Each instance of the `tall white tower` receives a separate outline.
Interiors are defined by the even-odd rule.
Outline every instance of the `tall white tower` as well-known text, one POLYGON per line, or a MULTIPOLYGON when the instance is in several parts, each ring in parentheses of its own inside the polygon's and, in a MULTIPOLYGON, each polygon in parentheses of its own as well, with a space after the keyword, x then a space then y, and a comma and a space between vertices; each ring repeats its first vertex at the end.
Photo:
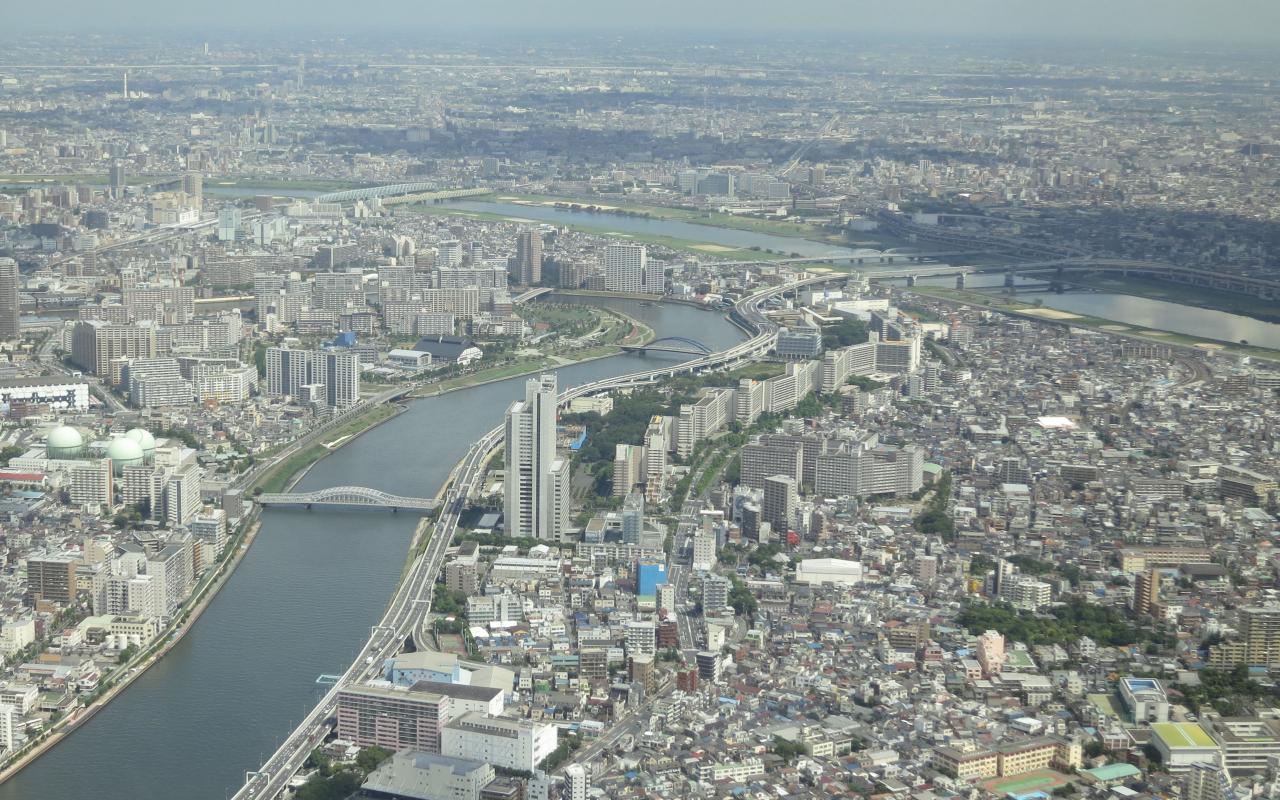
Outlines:
POLYGON ((611 291, 639 293, 645 291, 644 281, 647 264, 647 249, 644 245, 614 244, 606 247, 604 265, 606 289, 611 291))
POLYGON ((564 790, 562 794, 563 800, 586 800, 591 784, 591 776, 586 767, 580 764, 572 764, 565 768, 564 776, 565 776, 564 790))
POLYGON ((508 536, 556 539, 560 533, 556 512, 556 481, 552 471, 556 453, 557 382, 555 374, 545 374, 526 382, 525 400, 512 403, 507 412, 505 438, 506 475, 505 480, 505 529, 508 536))

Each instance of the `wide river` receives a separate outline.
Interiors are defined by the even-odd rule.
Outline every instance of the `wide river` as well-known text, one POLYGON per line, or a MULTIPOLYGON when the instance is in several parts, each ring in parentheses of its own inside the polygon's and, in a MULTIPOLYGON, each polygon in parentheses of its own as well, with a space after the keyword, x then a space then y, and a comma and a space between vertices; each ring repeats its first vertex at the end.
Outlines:
MULTIPOLYGON (((1163 330, 1228 342, 1246 341, 1252 345, 1280 349, 1280 324, 1260 320, 1243 315, 1184 305, 1167 301, 1111 292, 1069 291, 1060 294, 1047 291, 1030 291, 1021 288, 1016 296, 1025 302, 1043 301, 1044 306, 1069 312, 1112 320, 1147 329, 1163 330)), ((989 292, 1004 285, 1003 274, 969 274, 966 279, 966 288, 989 292)), ((954 286, 954 277, 920 279, 919 283, 949 287, 954 286)), ((1019 279, 1017 285, 1044 286, 1045 280, 1019 279)), ((899 286, 904 281, 894 281, 899 286)))
MULTIPOLYGON (((203 616, 165 658, 64 741, 0 788, 0 800, 168 800, 222 800, 243 782, 245 771, 256 769, 324 693, 317 676, 342 673, 380 617, 400 575, 417 517, 376 512, 310 512, 302 510, 267 510, 256 542, 203 616)), ((523 394, 524 376, 412 402, 408 410, 319 462, 299 484, 304 491, 332 485, 362 485, 408 496, 432 496, 473 441, 501 422, 505 407, 523 394)), ((742 339, 742 333, 717 314, 682 305, 641 305, 635 301, 590 300, 622 310, 667 336, 686 336, 720 350, 742 339)), ((558 369, 561 388, 641 369, 657 360, 680 361, 683 357, 622 355, 558 369)))
MULTIPOLYGON (((1037 293, 1047 307, 1113 320, 1131 325, 1170 331, 1230 342, 1246 340, 1252 344, 1280 349, 1280 324, 1265 322, 1247 316, 1191 307, 1171 302, 1118 293, 1077 291, 1063 294, 1037 293)), ((501 214, 505 216, 555 224, 576 224, 624 234, 655 235, 736 247, 754 247, 805 256, 839 258, 854 255, 855 249, 797 238, 785 237, 670 220, 648 219, 601 213, 575 212, 549 206, 487 201, 455 201, 448 205, 464 210, 501 214)), ((966 285, 972 288, 999 286, 1003 284, 1003 274, 971 274, 966 285)), ((869 274, 885 271, 909 274, 911 266, 867 264, 858 268, 869 274)), ((955 278, 923 279, 922 283, 952 286, 955 278)), ((925 251, 938 248, 925 244, 921 249, 925 251)))

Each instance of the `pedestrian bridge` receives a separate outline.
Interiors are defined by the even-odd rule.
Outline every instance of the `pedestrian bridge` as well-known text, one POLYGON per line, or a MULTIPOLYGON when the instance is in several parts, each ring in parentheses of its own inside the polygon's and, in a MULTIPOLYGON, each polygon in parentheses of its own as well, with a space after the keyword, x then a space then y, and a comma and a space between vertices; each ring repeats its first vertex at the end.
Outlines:
POLYGON ((262 506, 298 506, 310 509, 316 507, 372 508, 426 512, 434 510, 438 505, 437 499, 397 496, 370 488, 354 486, 336 486, 312 492, 298 493, 265 493, 258 496, 255 501, 262 506))

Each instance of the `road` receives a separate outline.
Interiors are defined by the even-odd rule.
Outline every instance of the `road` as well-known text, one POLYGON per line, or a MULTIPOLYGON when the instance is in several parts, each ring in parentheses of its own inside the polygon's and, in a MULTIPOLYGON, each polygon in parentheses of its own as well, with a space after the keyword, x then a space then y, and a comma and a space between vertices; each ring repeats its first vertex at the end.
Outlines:
MULTIPOLYGON (((442 509, 424 552, 414 560, 404 580, 399 584, 383 617, 346 672, 258 771, 247 773, 245 785, 233 796, 238 800, 276 798, 315 748, 322 743, 330 731, 329 720, 336 712, 337 695, 344 687, 362 682, 379 673, 384 660, 400 652, 403 643, 430 614, 434 587, 448 548, 458 528, 459 518, 466 500, 482 480, 489 455, 502 442, 503 426, 494 428, 471 447, 445 483, 449 487, 442 509)), ((720 368, 760 355, 772 348, 777 329, 759 309, 765 299, 811 284, 843 279, 841 275, 826 275, 771 287, 738 301, 734 311, 756 335, 726 350, 672 366, 604 379, 563 391, 558 399, 561 405, 579 397, 652 382, 683 372, 720 368)), ((576 756, 577 761, 619 739, 623 733, 612 731, 576 756)), ((629 726, 636 727, 652 699, 623 717, 629 726)), ((295 442, 290 451, 295 451, 300 444, 295 442)), ((312 438, 323 429, 307 434, 312 438)))

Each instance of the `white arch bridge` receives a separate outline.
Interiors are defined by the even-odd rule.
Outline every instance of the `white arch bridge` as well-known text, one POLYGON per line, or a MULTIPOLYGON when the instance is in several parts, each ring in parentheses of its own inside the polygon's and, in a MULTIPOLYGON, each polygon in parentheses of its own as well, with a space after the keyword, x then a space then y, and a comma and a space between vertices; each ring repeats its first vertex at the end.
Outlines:
POLYGON ((439 505, 435 498, 404 497, 390 494, 374 489, 356 486, 337 486, 311 492, 279 493, 265 493, 258 496, 255 501, 262 506, 298 506, 307 508, 322 507, 370 508, 424 512, 433 511, 439 505))

